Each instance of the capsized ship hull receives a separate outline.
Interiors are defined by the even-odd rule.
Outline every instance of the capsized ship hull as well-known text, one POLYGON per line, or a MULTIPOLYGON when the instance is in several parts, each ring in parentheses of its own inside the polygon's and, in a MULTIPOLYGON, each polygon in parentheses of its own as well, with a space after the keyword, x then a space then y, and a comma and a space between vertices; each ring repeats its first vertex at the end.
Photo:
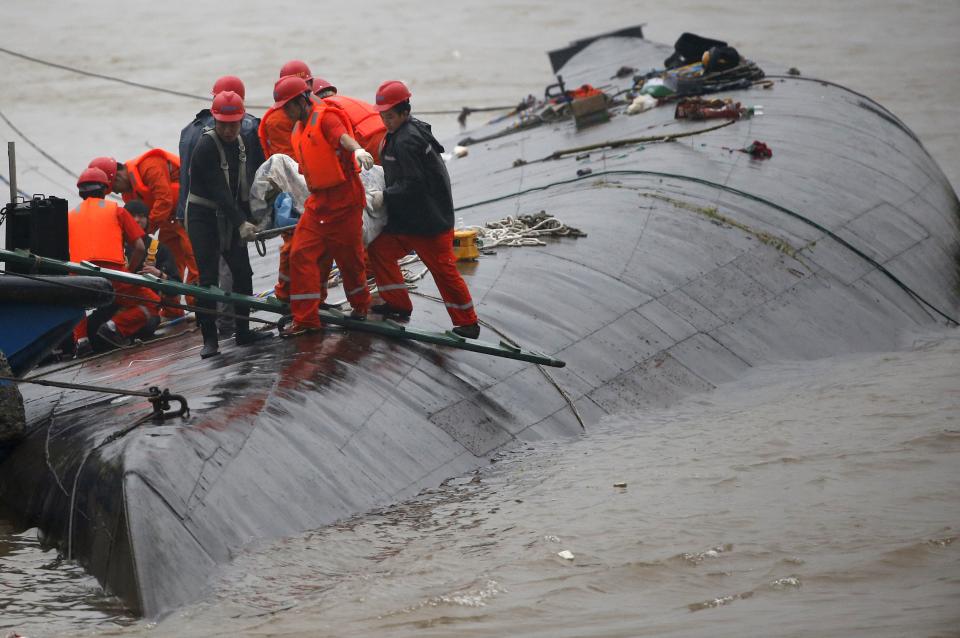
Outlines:
MULTIPOLYGON (((0 500, 25 524, 36 525, 134 609, 152 617, 202 596, 212 573, 250 540, 285 536, 402 499, 487 462, 492 455, 519 442, 575 436, 606 413, 667 404, 686 394, 710 389, 764 362, 891 348, 904 332, 956 319, 958 307, 958 201, 945 177, 911 132, 881 106, 842 87, 801 79, 774 79, 773 86, 728 94, 744 104, 762 104, 765 115, 668 143, 632 145, 517 166, 564 149, 608 141, 702 129, 703 123, 674 121, 672 105, 631 117, 616 108, 611 121, 578 131, 570 120, 528 128, 470 146, 469 155, 449 162, 459 217, 468 225, 542 209, 589 233, 587 238, 556 240, 541 248, 502 248, 462 268, 483 319, 507 337, 566 361, 567 367, 545 373, 534 365, 337 330, 248 349, 226 347, 219 358, 201 361, 195 335, 123 352, 54 374, 50 378, 140 389, 156 385, 188 397, 194 414, 186 420, 137 427, 120 438, 109 438, 148 411, 145 401, 25 387, 31 434, 0 466, 0 500), (773 148, 774 158, 761 162, 734 151, 760 139, 773 148)), ((569 88, 586 82, 627 87, 631 79, 609 80, 621 66, 660 68, 672 49, 627 34, 579 42, 560 70, 569 88)), ((413 325, 443 330, 449 323, 442 304, 417 296, 413 325)), ((275 245, 266 258, 254 259, 256 291, 272 287, 276 264, 275 245)), ((501 132, 512 122, 503 120, 470 132, 475 140, 501 132)), ((437 296, 428 276, 419 291, 437 296)))

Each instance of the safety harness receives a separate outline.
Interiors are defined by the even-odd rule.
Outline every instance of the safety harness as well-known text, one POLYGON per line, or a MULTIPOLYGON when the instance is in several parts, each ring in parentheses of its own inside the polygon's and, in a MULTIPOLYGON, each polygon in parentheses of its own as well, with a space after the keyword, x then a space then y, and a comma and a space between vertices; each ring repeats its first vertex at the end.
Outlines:
MULTIPOLYGON (((249 186, 246 168, 246 158, 245 146, 242 136, 237 138, 239 145, 239 197, 241 202, 249 202, 249 186)), ((220 164, 229 192, 233 192, 229 174, 229 168, 224 147, 220 139, 216 134, 215 129, 206 127, 201 135, 209 136, 214 140, 220 157, 220 164)), ((220 207, 216 202, 198 195, 191 191, 188 195, 187 202, 199 204, 216 210, 220 207)))

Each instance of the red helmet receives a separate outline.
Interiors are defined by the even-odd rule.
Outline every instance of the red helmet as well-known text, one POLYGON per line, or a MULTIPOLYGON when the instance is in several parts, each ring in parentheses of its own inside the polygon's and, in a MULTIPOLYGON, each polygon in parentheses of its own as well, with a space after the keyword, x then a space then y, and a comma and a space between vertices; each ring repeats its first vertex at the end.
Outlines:
POLYGON ((312 74, 307 64, 300 60, 291 60, 284 64, 281 68, 279 77, 282 78, 290 76, 295 76, 309 82, 312 78, 312 74))
POLYGON ((377 91, 375 99, 375 109, 379 112, 387 111, 396 105, 410 99, 412 94, 403 82, 392 80, 381 84, 377 91))
POLYGON ((314 94, 318 94, 323 91, 332 89, 333 93, 337 93, 337 88, 325 79, 318 77, 314 77, 312 84, 312 91, 314 94))
POLYGON ((80 175, 76 186, 81 189, 84 184, 101 184, 105 189, 109 189, 111 185, 111 181, 103 170, 92 166, 85 169, 80 175))
POLYGON ((238 94, 233 91, 221 91, 214 98, 211 109, 211 113, 216 121, 225 122, 237 122, 244 118, 245 110, 243 100, 238 94))
POLYGON ((107 184, 108 188, 112 189, 116 177, 118 164, 114 158, 105 156, 94 158, 88 165, 89 167, 98 169, 104 173, 107 180, 107 184))
POLYGON ((273 95, 275 102, 272 108, 279 109, 292 99, 305 93, 309 93, 309 87, 307 83, 304 79, 297 76, 287 76, 280 79, 275 84, 273 95))
POLYGON ((225 91, 231 91, 236 93, 241 99, 245 99, 245 87, 242 81, 237 76, 227 75, 217 79, 212 88, 211 95, 215 96, 219 93, 225 91))

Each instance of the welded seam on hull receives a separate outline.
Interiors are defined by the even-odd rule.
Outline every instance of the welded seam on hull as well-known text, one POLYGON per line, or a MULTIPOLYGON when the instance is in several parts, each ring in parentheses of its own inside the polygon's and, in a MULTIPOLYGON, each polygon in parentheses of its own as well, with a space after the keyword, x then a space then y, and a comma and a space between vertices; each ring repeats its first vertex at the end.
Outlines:
POLYGON ((187 515, 181 515, 177 510, 153 484, 144 476, 135 470, 125 470, 123 476, 125 481, 128 476, 134 476, 140 479, 145 486, 151 491, 182 524, 181 526, 211 560, 212 562, 217 563, 206 549, 199 539, 186 523, 191 520, 188 511, 187 515))

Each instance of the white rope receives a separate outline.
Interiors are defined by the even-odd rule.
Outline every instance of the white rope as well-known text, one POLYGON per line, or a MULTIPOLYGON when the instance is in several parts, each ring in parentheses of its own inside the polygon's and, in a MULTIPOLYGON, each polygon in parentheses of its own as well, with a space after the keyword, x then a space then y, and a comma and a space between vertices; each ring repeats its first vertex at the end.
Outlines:
POLYGON ((509 216, 500 220, 489 222, 482 226, 469 226, 468 229, 475 229, 484 249, 500 246, 514 247, 531 246, 545 246, 546 242, 542 241, 539 237, 548 236, 563 236, 578 237, 587 236, 576 228, 568 226, 553 216, 541 211, 540 213, 515 217, 509 216))

